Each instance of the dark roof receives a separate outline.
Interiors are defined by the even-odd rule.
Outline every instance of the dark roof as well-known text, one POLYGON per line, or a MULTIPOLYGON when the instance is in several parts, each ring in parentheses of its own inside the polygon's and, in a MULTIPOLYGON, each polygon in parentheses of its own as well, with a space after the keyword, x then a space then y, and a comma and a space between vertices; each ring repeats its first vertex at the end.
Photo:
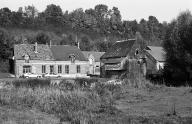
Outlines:
POLYGON ((41 44, 37 44, 37 52, 36 54, 34 50, 35 44, 16 44, 18 45, 14 45, 14 59, 18 60, 19 59, 24 59, 24 56, 27 55, 29 56, 31 60, 51 60, 64 61, 68 61, 70 60, 69 56, 72 55, 74 55, 76 59, 76 60, 83 61, 87 61, 87 59, 86 59, 81 51, 81 50, 74 46, 64 45, 52 45, 51 48, 47 45, 41 44))
POLYGON ((164 47, 151 46, 147 46, 146 50, 155 60, 160 61, 165 61, 165 52, 163 48, 164 47))
POLYGON ((48 45, 38 44, 37 47, 37 53, 34 52, 34 50, 35 44, 16 44, 18 45, 14 45, 14 59, 24 59, 24 55, 29 55, 29 56, 31 60, 52 60, 54 59, 51 51, 48 45))
POLYGON ((74 46, 64 45, 52 45, 54 46, 50 46, 52 47, 50 48, 54 57, 55 60, 62 61, 68 61, 70 60, 70 56, 73 55, 74 55, 76 60, 83 61, 87 61, 87 60, 84 56, 80 49, 74 46))
POLYGON ((102 61, 103 63, 108 64, 114 64, 122 62, 122 60, 125 58, 109 58, 111 59, 106 59, 102 61))
POLYGON ((95 60, 95 62, 99 62, 100 61, 100 57, 106 52, 102 52, 88 51, 82 51, 82 52, 87 59, 88 59, 91 54, 94 58, 95 60))
POLYGON ((135 42, 135 39, 130 39, 128 40, 120 41, 116 41, 112 46, 111 48, 107 50, 107 52, 100 58, 102 59, 113 58, 126 57, 131 50, 132 47, 135 42))

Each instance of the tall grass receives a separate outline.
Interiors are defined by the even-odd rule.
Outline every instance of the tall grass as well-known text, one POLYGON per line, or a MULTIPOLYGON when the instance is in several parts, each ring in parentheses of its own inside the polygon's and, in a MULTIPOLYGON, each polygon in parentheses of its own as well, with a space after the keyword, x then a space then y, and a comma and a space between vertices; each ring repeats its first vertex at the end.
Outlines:
MULTIPOLYGON (((114 92, 114 88, 104 86, 100 84, 97 84, 96 87, 90 90, 81 90, 81 88, 77 88, 72 90, 63 90, 62 88, 54 87, 50 86, 50 81, 46 82, 47 80, 20 80, 13 82, 14 87, 11 89, 4 89, 0 90, 0 104, 3 105, 7 105, 15 107, 20 106, 30 108, 35 108, 40 110, 40 111, 55 115, 63 121, 70 121, 91 120, 96 116, 101 113, 107 113, 111 114, 115 113, 116 109, 114 106, 114 98, 113 96, 114 92), (40 85, 41 81, 43 83, 40 85)), ((80 80, 77 84, 81 83, 85 80, 80 80)))
POLYGON ((12 84, 15 88, 24 87, 29 88, 33 88, 33 89, 37 87, 45 87, 50 86, 51 82, 50 79, 18 79, 20 80, 16 80, 12 82, 12 84))

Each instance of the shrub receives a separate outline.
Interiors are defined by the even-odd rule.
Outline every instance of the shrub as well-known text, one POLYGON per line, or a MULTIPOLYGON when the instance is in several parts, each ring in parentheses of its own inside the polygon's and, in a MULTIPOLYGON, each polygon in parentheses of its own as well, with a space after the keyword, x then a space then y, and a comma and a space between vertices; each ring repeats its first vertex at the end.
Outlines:
POLYGON ((21 80, 16 80, 12 82, 13 86, 17 88, 22 87, 33 88, 34 89, 36 87, 43 87, 51 85, 50 84, 50 80, 48 79, 19 79, 21 80))

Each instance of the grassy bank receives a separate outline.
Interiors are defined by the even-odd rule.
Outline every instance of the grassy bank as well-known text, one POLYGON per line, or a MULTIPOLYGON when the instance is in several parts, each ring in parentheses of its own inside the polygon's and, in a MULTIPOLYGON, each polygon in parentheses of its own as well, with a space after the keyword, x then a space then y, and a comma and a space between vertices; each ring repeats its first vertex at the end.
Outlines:
MULTIPOLYGON (((77 124, 81 122, 82 123, 111 124, 112 123, 122 124, 126 123, 139 124, 165 124, 163 123, 172 124, 190 124, 192 121, 192 89, 189 87, 183 87, 177 88, 171 87, 167 87, 163 85, 154 85, 148 82, 134 84, 127 80, 126 80, 120 85, 106 84, 95 79, 89 79, 63 80, 59 85, 53 86, 49 80, 38 80, 19 80, 8 84, 13 86, 12 87, 0 89, 0 104, 1 108, 6 107, 15 109, 19 111, 26 109, 31 111, 37 110, 41 112, 45 113, 49 115, 53 115, 61 122, 69 122, 77 124), (95 83, 94 87, 90 86, 95 83)), ((59 123, 55 121, 53 124, 59 123)), ((32 122, 35 124, 37 122, 32 122)))

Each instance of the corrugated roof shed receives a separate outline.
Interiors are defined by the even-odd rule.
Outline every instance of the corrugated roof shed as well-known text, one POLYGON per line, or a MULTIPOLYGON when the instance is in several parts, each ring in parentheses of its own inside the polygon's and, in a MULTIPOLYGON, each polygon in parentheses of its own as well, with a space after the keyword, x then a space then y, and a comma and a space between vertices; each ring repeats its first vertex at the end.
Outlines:
POLYGON ((102 52, 88 51, 82 51, 82 52, 87 59, 88 59, 90 55, 94 55, 93 56, 95 60, 95 62, 99 62, 100 61, 100 57, 106 52, 102 52))
POLYGON ((134 39, 128 39, 130 40, 119 41, 115 42, 109 50, 107 50, 107 52, 100 58, 102 59, 113 58, 126 57, 131 50, 133 45, 134 44, 136 40, 134 39))
POLYGON ((148 52, 155 60, 160 61, 165 61, 165 52, 163 48, 164 47, 151 46, 147 46, 146 52, 148 52))

